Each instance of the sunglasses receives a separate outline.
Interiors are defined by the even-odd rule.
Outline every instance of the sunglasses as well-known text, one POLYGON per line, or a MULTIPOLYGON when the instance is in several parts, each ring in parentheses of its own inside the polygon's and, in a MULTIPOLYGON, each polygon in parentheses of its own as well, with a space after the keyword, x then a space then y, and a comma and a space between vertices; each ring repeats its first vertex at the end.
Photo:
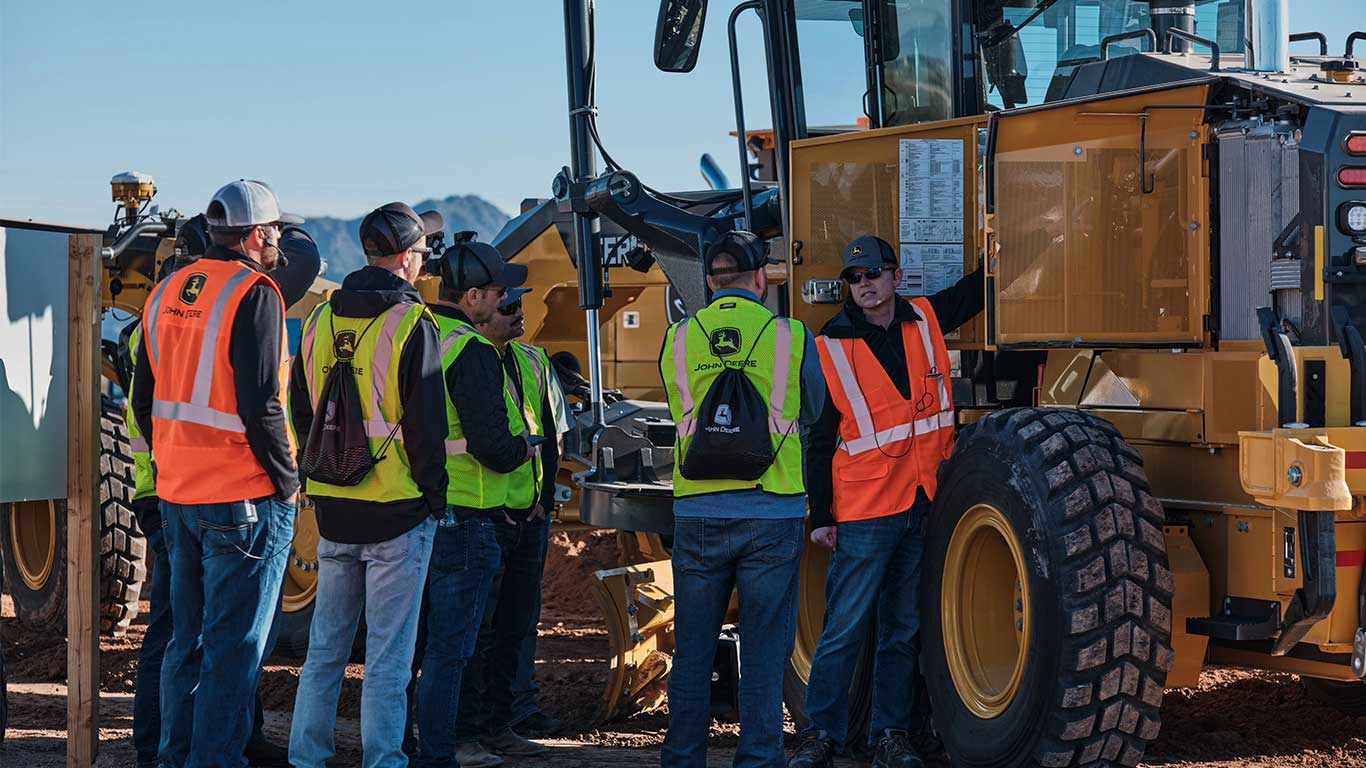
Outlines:
POLYGON ((846 275, 845 279, 848 284, 853 285, 858 285, 865 277, 869 280, 875 280, 881 277, 889 268, 887 267, 875 267, 866 269, 862 272, 852 272, 846 275))
POLYGON ((498 307, 496 311, 505 316, 512 316, 522 309, 522 299, 518 299, 507 305, 498 307))

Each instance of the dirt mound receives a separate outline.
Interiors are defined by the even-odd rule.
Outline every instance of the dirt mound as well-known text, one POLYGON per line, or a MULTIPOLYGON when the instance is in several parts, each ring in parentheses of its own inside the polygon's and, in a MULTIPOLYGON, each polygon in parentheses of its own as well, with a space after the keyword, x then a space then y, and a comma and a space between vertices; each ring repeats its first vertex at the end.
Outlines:
POLYGON ((550 538, 546 561, 542 593, 543 625, 549 617, 597 617, 601 614, 591 590, 594 571, 613 568, 620 565, 622 552, 615 530, 587 530, 555 533, 550 538))

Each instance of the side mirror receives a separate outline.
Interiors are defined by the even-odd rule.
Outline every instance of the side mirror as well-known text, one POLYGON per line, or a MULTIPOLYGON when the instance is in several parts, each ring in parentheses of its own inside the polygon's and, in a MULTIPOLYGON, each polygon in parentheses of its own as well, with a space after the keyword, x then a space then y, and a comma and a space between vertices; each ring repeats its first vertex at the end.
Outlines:
POLYGON ((668 72, 689 72, 693 70, 698 58, 705 20, 707 0, 661 0, 656 32, 654 60, 658 69, 668 72))

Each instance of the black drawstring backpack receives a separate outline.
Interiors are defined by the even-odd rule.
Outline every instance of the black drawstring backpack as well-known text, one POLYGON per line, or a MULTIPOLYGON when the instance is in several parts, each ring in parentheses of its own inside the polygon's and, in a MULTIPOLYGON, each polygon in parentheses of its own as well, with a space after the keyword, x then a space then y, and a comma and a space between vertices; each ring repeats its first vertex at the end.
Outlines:
MULTIPOLYGON (((771 318, 760 331, 743 363, 738 367, 726 366, 712 383, 695 413, 695 429, 691 443, 679 467, 680 474, 688 480, 757 480, 771 467, 776 458, 769 427, 769 404, 744 372, 763 333, 774 322, 771 318)), ((739 333, 727 338, 722 328, 720 342, 699 323, 710 351, 721 361, 716 349, 717 343, 733 347, 739 333)), ((689 322, 698 322, 696 316, 689 322)))
POLYGON ((398 429, 396 425, 380 448, 379 455, 372 455, 365 427, 365 418, 352 364, 352 357, 362 338, 379 317, 375 317, 358 336, 352 331, 332 332, 336 360, 324 378, 307 439, 300 460, 300 471, 309 480, 340 486, 354 486, 361 483, 378 461, 382 460, 398 429))

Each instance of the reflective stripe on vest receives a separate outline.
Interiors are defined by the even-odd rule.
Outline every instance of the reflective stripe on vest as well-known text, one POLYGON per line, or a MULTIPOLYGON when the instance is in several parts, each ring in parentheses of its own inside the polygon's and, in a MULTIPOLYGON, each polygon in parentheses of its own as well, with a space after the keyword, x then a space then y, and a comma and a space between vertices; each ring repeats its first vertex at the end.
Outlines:
MULTIPOLYGON (((395 336, 401 322, 415 304, 411 302, 394 304, 385 311, 371 363, 373 371, 380 372, 379 376, 370 376, 371 384, 369 410, 370 418, 364 421, 364 430, 368 438, 384 440, 392 438, 395 442, 403 442, 401 426, 385 421, 380 405, 383 398, 385 376, 392 358, 395 336)), ((314 345, 317 324, 322 311, 317 311, 313 315, 304 334, 301 349, 304 355, 304 369, 312 401, 316 403, 320 396, 321 381, 315 381, 313 371, 314 345)), ((329 309, 329 317, 334 316, 329 309)))
MULTIPOLYGON (((205 320, 196 369, 193 375, 192 395, 189 402, 153 400, 152 416, 156 418, 186 422, 237 433, 246 433, 239 414, 215 410, 209 406, 214 370, 214 356, 226 304, 236 288, 246 279, 257 273, 242 265, 234 274, 227 278, 205 320)), ((160 352, 156 329, 166 286, 172 281, 168 279, 163 281, 149 302, 146 317, 150 318, 147 324, 147 348, 152 360, 158 360, 160 352)))
MULTIPOLYGON (((448 392, 446 399, 448 437, 445 443, 448 480, 447 503, 454 506, 476 509, 490 509, 505 506, 513 473, 501 473, 484 466, 469 452, 466 434, 448 392)), ((436 319, 440 337, 441 363, 444 375, 456 362, 467 344, 492 344, 467 322, 438 313, 436 319)), ((500 364, 504 382, 503 394, 509 432, 515 436, 520 436, 526 431, 519 401, 505 371, 500 364)))
POLYGON ((341 361, 349 362, 361 411, 359 417, 371 453, 377 460, 373 468, 358 485, 338 486, 310 480, 308 490, 311 495, 326 498, 341 498, 384 503, 418 498, 423 494, 413 477, 403 441, 401 402, 399 396, 402 374, 399 363, 406 345, 432 318, 424 305, 409 301, 391 305, 373 317, 349 317, 336 314, 330 302, 320 304, 306 321, 300 349, 306 386, 313 412, 317 413, 327 375, 341 361), (349 352, 336 342, 350 335, 349 352))
MULTIPOLYGON (((276 494, 275 484, 248 444, 236 397, 231 351, 231 331, 238 309, 248 294, 263 286, 284 305, 277 286, 266 274, 240 261, 206 258, 160 282, 143 308, 144 336, 142 346, 153 374, 151 414, 156 426, 150 446, 157 459, 156 495, 177 504, 221 503, 276 494)), ((266 331, 279 335, 278 378, 281 390, 275 394, 283 405, 287 399, 288 369, 288 343, 283 317, 277 327, 266 331)), ((293 435, 288 435, 290 454, 294 451, 293 435)))
POLYGON ((933 500, 937 487, 937 473, 941 462, 951 452, 955 425, 948 376, 949 357, 931 306, 922 298, 912 302, 922 313, 921 319, 902 321, 897 338, 903 349, 909 392, 903 392, 863 339, 838 339, 822 336, 817 347, 833 404, 838 410, 840 443, 831 463, 834 518, 840 522, 877 518, 902 512, 912 506, 920 493, 933 500))
MULTIPOLYGON (((798 420, 784 418, 783 413, 786 402, 788 380, 790 373, 792 335, 790 321, 786 318, 774 318, 775 343, 773 376, 768 401, 770 405, 769 428, 771 434, 784 435, 792 430, 798 420)), ((677 434, 681 437, 692 436, 696 429, 696 419, 692 416, 695 405, 688 383, 686 332, 689 319, 685 318, 676 324, 673 342, 673 356, 675 384, 678 388, 683 409, 683 417, 676 425, 677 434)))
POLYGON ((928 320, 916 322, 926 358, 930 363, 929 375, 938 377, 938 402, 942 408, 939 412, 912 422, 898 424, 883 430, 876 430, 867 401, 848 359, 844 345, 841 341, 822 335, 819 340, 828 354, 848 401, 858 429, 858 436, 851 440, 843 440, 839 448, 850 455, 856 455, 939 429, 954 426, 952 402, 948 395, 947 374, 939 372, 936 362, 936 351, 927 326, 928 320))
POLYGON ((796 496, 806 492, 802 474, 803 452, 800 439, 794 434, 801 407, 801 371, 808 335, 800 321, 777 317, 753 297, 719 297, 692 318, 679 321, 667 331, 660 359, 660 371, 668 398, 670 413, 676 427, 675 456, 686 454, 696 436, 698 417, 696 410, 723 370, 742 370, 768 404, 769 435, 775 456, 773 464, 755 481, 727 479, 713 480, 692 480, 683 477, 676 462, 673 473, 673 489, 676 499, 710 493, 756 489, 777 495, 796 496), (719 351, 712 343, 722 345, 719 351))
MULTIPOLYGON (((129 446, 133 456, 135 484, 132 500, 155 496, 156 492, 150 445, 138 428, 133 411, 132 383, 130 380, 125 397, 125 407, 124 414, 125 426, 129 439, 129 446)), ((142 328, 134 327, 128 337, 129 359, 136 366, 138 355, 138 349, 142 328)))

